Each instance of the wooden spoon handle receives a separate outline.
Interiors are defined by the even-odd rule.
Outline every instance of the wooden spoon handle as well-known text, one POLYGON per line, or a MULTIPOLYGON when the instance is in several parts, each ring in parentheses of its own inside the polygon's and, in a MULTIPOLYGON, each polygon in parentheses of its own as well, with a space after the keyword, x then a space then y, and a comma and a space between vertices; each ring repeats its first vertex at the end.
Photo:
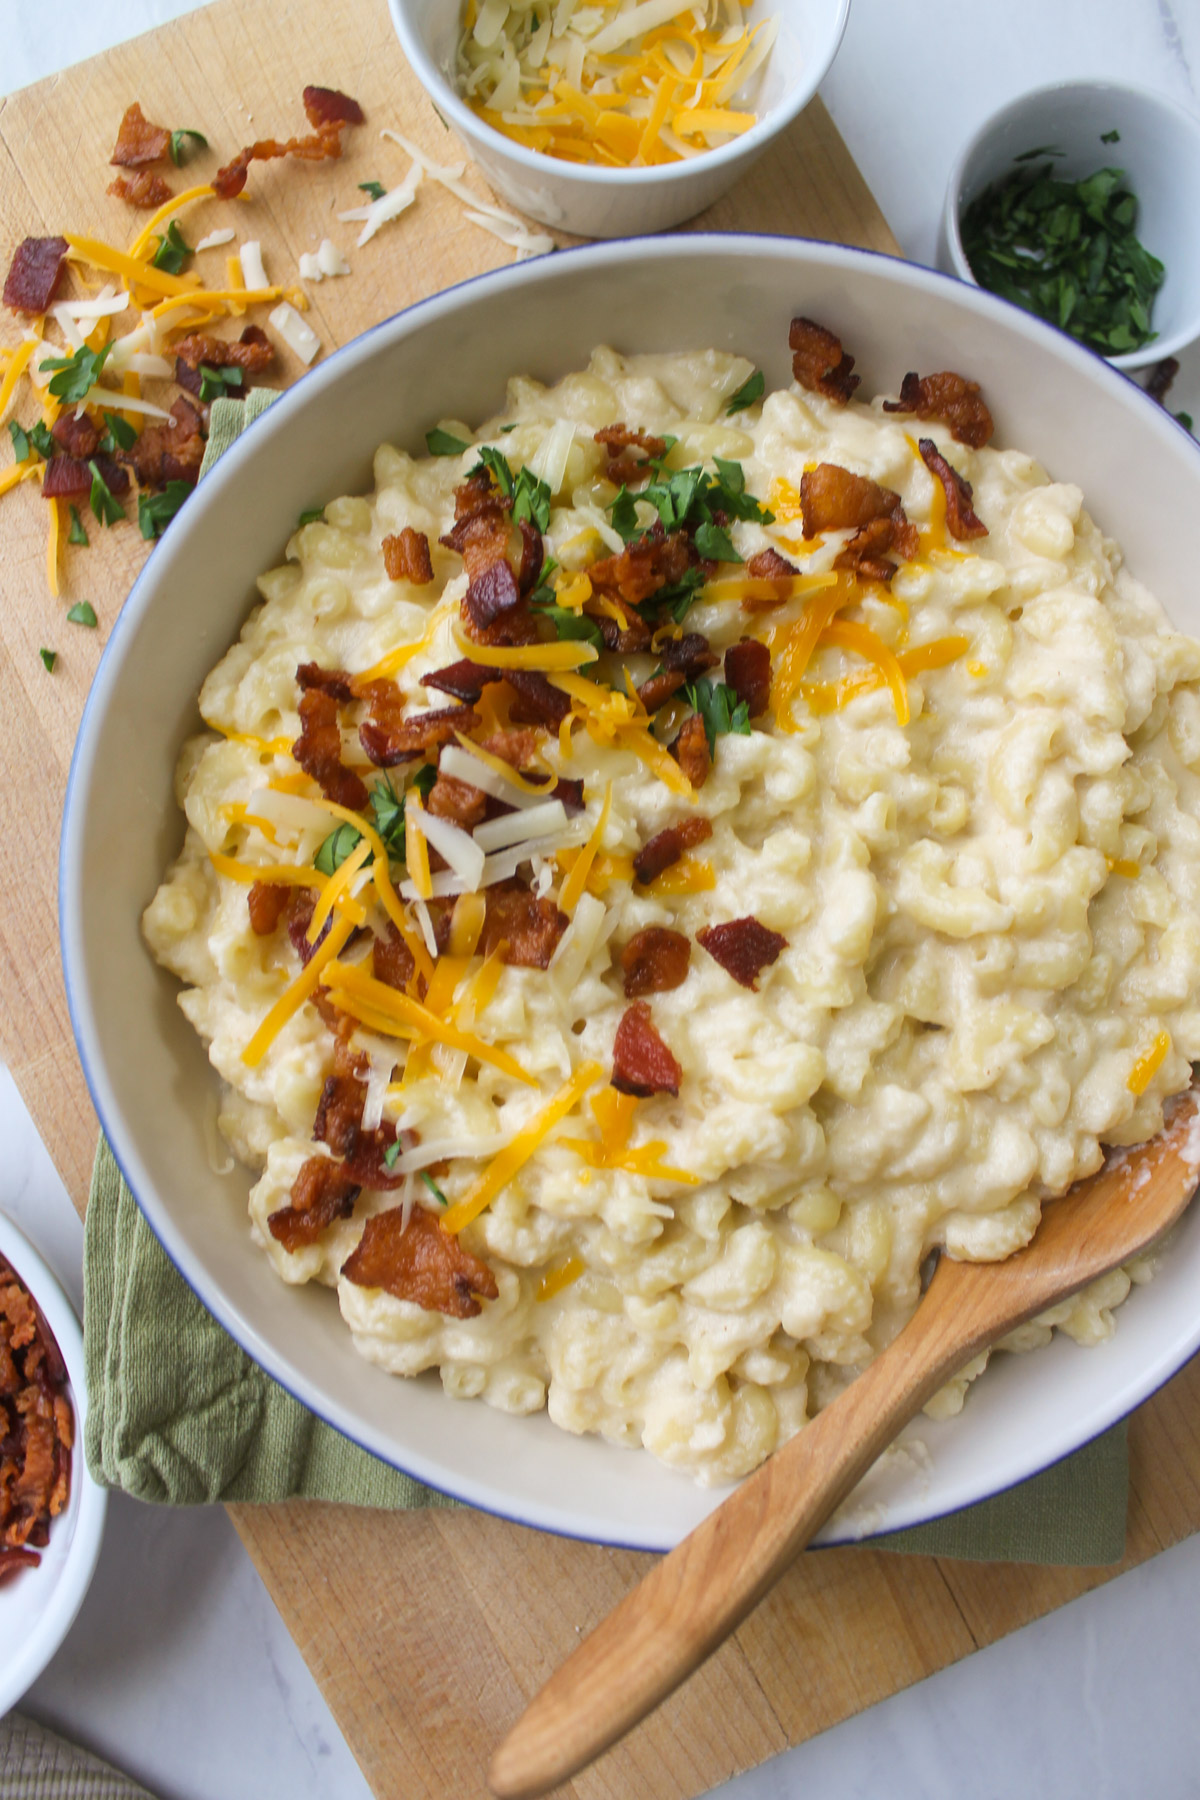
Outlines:
POLYGON ((915 1319, 846 1391, 743 1483, 630 1593, 553 1675, 495 1752, 489 1771, 489 1786, 503 1800, 524 1800, 548 1791, 601 1753, 667 1696, 736 1628, 907 1421, 970 1354, 962 1310, 939 1299, 958 1286, 951 1267, 946 1281, 940 1269, 915 1319))

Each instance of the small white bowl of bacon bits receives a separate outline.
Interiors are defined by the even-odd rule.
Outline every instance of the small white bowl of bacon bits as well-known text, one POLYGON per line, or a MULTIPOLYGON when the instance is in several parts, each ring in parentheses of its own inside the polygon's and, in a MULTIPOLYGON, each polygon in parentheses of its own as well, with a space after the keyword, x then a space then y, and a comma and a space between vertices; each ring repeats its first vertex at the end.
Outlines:
POLYGON ((102 1539, 107 1499, 84 1467, 81 1439, 86 1407, 82 1332, 74 1308, 45 1262, 12 1221, 0 1211, 0 1717, 19 1700, 49 1662, 73 1623, 94 1573, 102 1539))
POLYGON ((609 238, 654 233, 693 217, 721 195, 802 112, 832 64, 846 25, 850 0, 617 0, 617 5, 575 4, 575 0, 388 0, 404 54, 444 119, 459 133, 502 198, 545 225, 584 236, 609 238))

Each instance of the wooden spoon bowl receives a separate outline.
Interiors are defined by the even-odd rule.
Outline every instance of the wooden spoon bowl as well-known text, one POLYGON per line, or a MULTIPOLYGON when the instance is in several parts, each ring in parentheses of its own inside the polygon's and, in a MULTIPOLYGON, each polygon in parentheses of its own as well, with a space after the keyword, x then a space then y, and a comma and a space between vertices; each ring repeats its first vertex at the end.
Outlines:
POLYGON ((752 1475, 636 1586, 547 1682, 494 1753, 488 1779, 500 1800, 530 1800, 556 1786, 603 1752, 676 1688, 740 1623, 919 1408, 974 1355, 1032 1317, 1143 1251, 1179 1219, 1200 1179, 1200 1100, 1194 1087, 1169 1109, 1163 1132, 1144 1145, 1114 1154, 1098 1173, 1048 1205, 1031 1244, 1002 1263, 967 1263, 941 1258, 919 1308, 898 1336, 841 1395, 752 1475))

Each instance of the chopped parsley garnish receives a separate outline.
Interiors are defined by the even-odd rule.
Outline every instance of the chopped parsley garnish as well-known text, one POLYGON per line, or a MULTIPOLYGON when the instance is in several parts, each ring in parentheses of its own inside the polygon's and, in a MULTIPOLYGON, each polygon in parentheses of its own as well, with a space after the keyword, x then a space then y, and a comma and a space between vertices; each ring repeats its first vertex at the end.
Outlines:
POLYGON ((137 443, 137 432, 129 423, 118 415, 105 410, 103 416, 108 429, 99 446, 102 451, 111 454, 118 449, 129 451, 137 443))
POLYGON ((512 520, 518 524, 524 519, 532 520, 543 533, 548 529, 552 496, 548 484, 537 477, 529 467, 523 467, 515 476, 504 454, 490 446, 481 446, 479 453, 479 461, 471 471, 471 476, 485 469, 496 482, 505 498, 512 501, 512 520))
POLYGON ((427 1171, 422 1169, 419 1173, 420 1178, 441 1206, 446 1207, 448 1203, 447 1197, 427 1171))
POLYGON ((439 428, 435 428, 426 433, 426 443, 429 453, 434 456, 458 456, 470 448, 467 443, 453 435, 439 428))
POLYGON ((31 453, 31 446, 29 436, 15 420, 9 422, 9 428, 14 450, 14 458, 17 463, 23 463, 28 460, 31 453))
POLYGON ((47 461, 57 454, 61 453, 61 448, 44 422, 39 420, 29 428, 27 435, 29 444, 47 461))
MULTIPOLYGON (((986 190, 966 209, 962 222, 963 249, 979 285, 1059 327, 1105 356, 1133 350, 1153 340, 1151 309, 1165 275, 1163 264, 1142 246, 1135 233, 1137 202, 1120 168, 1102 167, 1078 182, 1054 177, 1049 162, 1021 168, 986 190)), ((1037 157, 1062 153, 1044 149, 1025 153, 1016 161, 1030 165, 1037 157)))
POLYGON ((704 722, 710 753, 715 754, 716 738, 726 734, 750 735, 751 729, 747 702, 738 700, 736 691, 727 684, 703 677, 684 686, 685 697, 704 722))
POLYGON ((321 873, 331 877, 362 840, 362 833, 347 821, 340 824, 322 843, 314 858, 314 867, 321 873))
POLYGON ((169 149, 171 160, 178 167, 192 154, 192 146, 198 149, 208 147, 208 141, 200 132, 193 129, 184 128, 171 131, 169 149))
POLYGON ((500 427, 500 435, 506 435, 514 431, 517 427, 516 421, 504 425, 500 427))
POLYGON ((1120 134, 1117 129, 1113 129, 1100 135, 1100 141, 1105 144, 1115 143, 1120 141, 1120 134))
POLYGON ((153 266, 170 274, 178 274, 189 257, 194 254, 194 249, 183 237, 177 221, 171 220, 165 235, 158 240, 158 246, 152 259, 153 266))
POLYGON ((1176 421, 1182 425, 1184 429, 1190 433, 1194 433, 1194 423, 1193 416, 1189 413, 1185 411, 1179 411, 1173 415, 1176 421))
POLYGON ((401 1153, 401 1140, 398 1136, 388 1147, 384 1154, 383 1159, 384 1166, 390 1170, 394 1167, 401 1153))
POLYGON ((95 461, 91 459, 88 464, 92 477, 90 496, 90 506, 95 517, 105 526, 110 526, 125 517, 124 509, 108 487, 95 461))
POLYGON ((96 384, 104 363, 114 345, 110 341, 97 351, 84 346, 67 357, 54 357, 45 359, 38 365, 41 372, 54 371, 48 386, 49 394, 66 403, 84 401, 92 386, 96 384))
POLYGON ((229 366, 219 370, 201 363, 199 370, 201 381, 200 400, 206 403, 226 396, 230 389, 242 389, 244 381, 244 371, 238 366, 229 366))
POLYGON ((405 799, 403 793, 397 794, 389 778, 385 777, 372 788, 369 799, 371 822, 388 852, 391 860, 402 861, 405 855, 405 799))
POLYGON ((386 191, 382 183, 377 180, 371 180, 357 184, 359 189, 367 194, 372 202, 382 199, 386 191))
POLYGON ((490 473, 506 498, 512 498, 515 490, 515 478, 506 457, 499 451, 490 446, 482 446, 479 451, 479 459, 470 472, 469 477, 485 470, 490 473))
MULTIPOLYGON (((655 480, 634 495, 623 487, 609 510, 613 525, 628 544, 644 534, 637 521, 636 506, 641 501, 655 508, 664 529, 669 531, 688 527, 715 526, 714 514, 720 512, 730 517, 770 524, 775 516, 745 490, 744 471, 739 463, 716 458, 716 475, 697 465, 655 480)), ((741 560, 722 554, 718 560, 741 560)))
POLYGON ((765 389, 765 379, 763 371, 757 369, 739 388, 731 397, 726 406, 726 414, 731 415, 748 408, 761 398, 765 389))
POLYGON ((138 501, 138 524, 144 539, 155 539, 161 534, 193 491, 188 483, 177 480, 168 482, 162 493, 140 493, 138 501))
POLYGON ((298 526, 302 527, 315 522, 324 521, 324 507, 315 507, 302 511, 298 520, 298 526))
POLYGON ((52 672, 55 666, 58 653, 54 650, 42 647, 38 653, 47 671, 52 672))
POLYGON ((605 646, 602 634, 597 622, 585 614, 561 607, 551 600, 539 601, 536 593, 531 597, 530 606, 554 625, 558 640, 586 641, 601 649, 605 646))
POLYGON ((664 607, 669 609, 676 624, 681 624, 695 599, 697 590, 703 585, 706 578, 703 570, 697 565, 686 570, 679 581, 661 588, 637 609, 647 618, 657 617, 664 607))
POLYGON ((734 547, 727 531, 719 526, 705 522, 697 527, 694 540, 698 553, 704 558, 724 562, 743 562, 742 558, 734 547))
POLYGON ((69 543, 84 546, 88 546, 89 540, 76 505, 72 504, 69 507, 70 523, 68 538, 69 543))
POLYGON ((83 626, 93 628, 97 626, 98 620, 94 609, 88 601, 81 601, 74 604, 68 611, 66 617, 69 622, 83 626))

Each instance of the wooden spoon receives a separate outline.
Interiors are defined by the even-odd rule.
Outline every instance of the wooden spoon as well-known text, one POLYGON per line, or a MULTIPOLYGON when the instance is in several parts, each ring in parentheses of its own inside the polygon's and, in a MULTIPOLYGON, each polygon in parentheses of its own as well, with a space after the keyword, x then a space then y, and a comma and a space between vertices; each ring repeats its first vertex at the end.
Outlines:
POLYGON ((910 1418, 971 1357, 1025 1321, 1142 1251, 1179 1219, 1200 1177, 1200 1097, 1193 1088, 1170 1109, 1163 1133, 1143 1146, 1114 1155, 1097 1174, 1048 1204, 1032 1244, 1001 1263, 966 1263, 942 1257, 916 1313, 899 1335, 840 1396, 769 1459, 644 1578, 553 1675, 499 1746, 489 1767, 489 1786, 503 1800, 532 1800, 568 1778, 614 1743, 677 1687, 738 1626, 910 1418))

